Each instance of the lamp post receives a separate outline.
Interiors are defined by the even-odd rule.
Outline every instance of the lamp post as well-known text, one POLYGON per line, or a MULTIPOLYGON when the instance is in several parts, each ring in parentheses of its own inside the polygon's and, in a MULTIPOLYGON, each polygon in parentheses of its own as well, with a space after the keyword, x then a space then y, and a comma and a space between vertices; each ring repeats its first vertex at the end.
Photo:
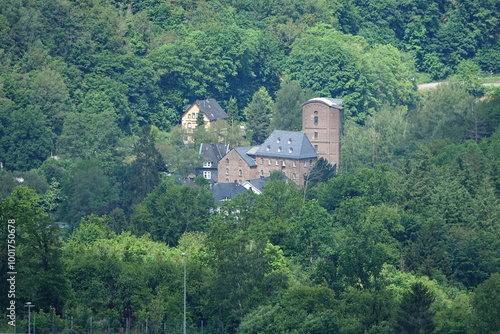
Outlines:
POLYGON ((30 302, 26 302, 25 307, 28 307, 28 316, 29 320, 28 329, 28 334, 31 334, 31 321, 30 312, 31 308, 35 306, 36 305, 34 305, 30 302))
POLYGON ((184 302, 183 321, 183 334, 186 334, 186 258, 187 254, 185 253, 181 253, 182 258, 183 256, 184 273, 184 277, 183 281, 184 285, 184 302))

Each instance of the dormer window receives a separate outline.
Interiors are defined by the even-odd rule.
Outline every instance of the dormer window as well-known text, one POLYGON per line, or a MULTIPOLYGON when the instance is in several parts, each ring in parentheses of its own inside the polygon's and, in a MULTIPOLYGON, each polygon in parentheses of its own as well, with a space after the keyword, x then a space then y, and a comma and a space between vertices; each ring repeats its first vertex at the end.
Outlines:
POLYGON ((266 151, 270 151, 271 148, 269 144, 266 148, 266 151))
POLYGON ((289 153, 293 153, 293 147, 290 147, 289 149, 289 153))
POLYGON ((281 141, 281 139, 279 136, 276 141, 278 143, 282 142, 281 141))
POLYGON ((292 140, 290 137, 288 140, 288 141, 289 146, 292 142, 292 140))
POLYGON ((210 161, 206 161, 203 163, 203 167, 206 168, 211 168, 212 166, 212 162, 210 161))
POLYGON ((278 152, 281 152, 282 151, 282 147, 280 145, 278 148, 278 152))

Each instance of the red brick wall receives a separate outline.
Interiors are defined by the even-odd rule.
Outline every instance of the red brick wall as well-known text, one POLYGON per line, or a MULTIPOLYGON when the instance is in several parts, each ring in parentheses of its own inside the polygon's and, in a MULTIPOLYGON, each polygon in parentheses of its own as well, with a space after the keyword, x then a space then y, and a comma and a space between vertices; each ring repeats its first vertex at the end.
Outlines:
POLYGON ((320 102, 312 102, 303 105, 303 131, 317 150, 318 155, 339 166, 340 162, 341 135, 342 129, 342 111, 336 108, 332 108, 325 104, 320 102), (314 119, 316 116, 318 120, 316 125, 314 119))
POLYGON ((271 171, 279 171, 283 173, 291 180, 300 185, 304 185, 304 174, 309 174, 312 166, 317 160, 316 158, 303 160, 285 159, 281 159, 265 157, 256 157, 257 167, 249 167, 241 157, 234 149, 218 162, 218 182, 234 182, 243 183, 248 180, 258 179, 261 176, 269 177, 271 171))
POLYGON ((247 163, 243 159, 235 150, 231 150, 228 154, 219 161, 218 166, 218 182, 233 182, 244 183, 245 181, 258 178, 257 171, 255 167, 249 167, 247 163))

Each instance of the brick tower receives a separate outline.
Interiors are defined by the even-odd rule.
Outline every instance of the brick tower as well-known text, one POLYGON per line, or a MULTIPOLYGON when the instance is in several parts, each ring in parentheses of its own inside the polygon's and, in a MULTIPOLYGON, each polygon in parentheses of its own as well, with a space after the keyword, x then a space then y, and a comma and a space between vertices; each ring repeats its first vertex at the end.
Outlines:
POLYGON ((329 162, 336 165, 337 171, 340 165, 340 155, 342 127, 342 106, 343 100, 330 98, 313 98, 302 104, 302 131, 306 134, 319 156, 324 158, 329 162))

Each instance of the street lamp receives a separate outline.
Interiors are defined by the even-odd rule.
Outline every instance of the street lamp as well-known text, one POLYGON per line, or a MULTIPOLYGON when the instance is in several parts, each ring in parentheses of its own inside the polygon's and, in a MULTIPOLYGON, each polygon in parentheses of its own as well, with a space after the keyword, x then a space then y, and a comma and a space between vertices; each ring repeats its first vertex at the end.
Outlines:
POLYGON ((185 253, 181 253, 182 258, 183 256, 184 274, 184 281, 183 279, 184 285, 184 302, 183 321, 183 334, 186 334, 186 260, 187 254, 185 253))
POLYGON ((25 307, 28 307, 29 322, 28 329, 28 334, 31 334, 31 321, 30 312, 31 308, 35 306, 36 305, 34 305, 30 302, 26 302, 25 307))

